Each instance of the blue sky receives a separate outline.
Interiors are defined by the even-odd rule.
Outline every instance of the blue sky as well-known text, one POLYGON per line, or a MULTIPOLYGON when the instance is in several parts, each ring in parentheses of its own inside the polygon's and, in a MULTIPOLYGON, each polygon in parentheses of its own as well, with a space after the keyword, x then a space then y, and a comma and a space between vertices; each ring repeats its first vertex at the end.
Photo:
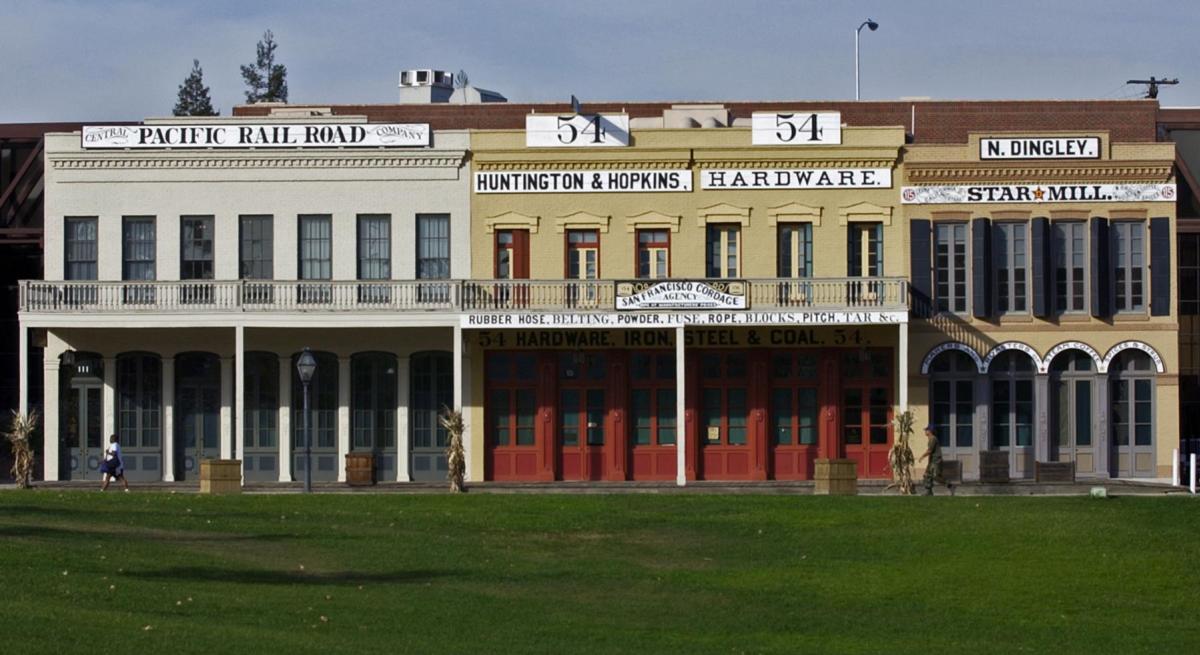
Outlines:
POLYGON ((238 66, 253 60, 256 40, 270 27, 279 43, 278 60, 288 66, 291 101, 310 103, 383 103, 395 101, 398 70, 422 67, 467 71, 473 84, 505 93, 511 101, 624 100, 848 99, 853 97, 853 29, 868 16, 881 23, 879 31, 862 35, 863 100, 924 96, 940 99, 1137 97, 1125 80, 1152 75, 1178 77, 1182 84, 1164 89, 1159 100, 1166 106, 1200 105, 1200 2, 1193 0, 1004 1, 854 2, 785 0, 695 1, 628 0, 475 2, 464 0, 412 1, 209 0, 199 2, 0 0, 0 90, 0 122, 131 120, 168 114, 193 58, 199 58, 215 103, 225 116, 244 97, 238 66))

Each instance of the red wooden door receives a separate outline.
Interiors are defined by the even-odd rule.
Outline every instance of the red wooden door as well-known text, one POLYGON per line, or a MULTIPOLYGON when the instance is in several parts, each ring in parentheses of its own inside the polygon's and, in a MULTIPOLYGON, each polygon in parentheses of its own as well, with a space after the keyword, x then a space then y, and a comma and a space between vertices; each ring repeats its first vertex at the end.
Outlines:
POLYGON ((770 407, 769 436, 770 454, 770 477, 781 480, 806 480, 812 478, 814 461, 818 456, 820 429, 820 406, 819 353, 815 351, 792 351, 773 352, 771 356, 769 403, 770 407))
POLYGON ((698 411, 699 443, 700 456, 698 476, 702 479, 719 480, 745 480, 754 478, 755 461, 750 418, 751 402, 748 375, 749 358, 744 351, 707 351, 700 354, 698 411))
POLYGON ((572 352, 558 354, 558 367, 557 420, 555 428, 555 439, 557 454, 557 477, 562 480, 602 480, 606 473, 605 450, 609 421, 607 356, 602 352, 572 352))
POLYGON ((635 480, 675 480, 677 468, 676 442, 677 436, 675 359, 672 351, 635 351, 630 354, 629 379, 629 465, 630 477, 635 480))
POLYGON ((856 460, 859 478, 881 478, 887 476, 887 455, 892 442, 892 408, 891 352, 886 350, 846 351, 841 358, 842 389, 840 394, 841 416, 841 446, 844 457, 856 460))
POLYGON ((550 470, 543 445, 546 438, 538 420, 549 410, 539 398, 538 361, 537 354, 528 352, 490 352, 485 361, 485 415, 487 456, 485 460, 485 479, 500 481, 529 481, 550 479, 550 470))

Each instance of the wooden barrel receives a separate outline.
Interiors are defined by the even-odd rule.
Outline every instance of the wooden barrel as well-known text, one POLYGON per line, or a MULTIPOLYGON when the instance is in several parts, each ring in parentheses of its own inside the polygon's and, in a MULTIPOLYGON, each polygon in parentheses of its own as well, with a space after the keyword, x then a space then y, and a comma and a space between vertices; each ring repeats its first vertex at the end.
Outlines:
POLYGON ((374 484, 374 456, 371 452, 359 453, 352 452, 345 455, 346 481, 349 486, 369 486, 374 484))
POLYGON ((1009 457, 1009 451, 995 450, 997 451, 980 451, 980 483, 1006 483, 1010 481, 1009 457))
POLYGON ((856 461, 851 459, 815 459, 814 479, 815 483, 814 494, 819 495, 857 495, 857 474, 856 461))
POLYGON ((205 459, 201 461, 200 472, 200 493, 211 494, 242 493, 242 460, 205 459))

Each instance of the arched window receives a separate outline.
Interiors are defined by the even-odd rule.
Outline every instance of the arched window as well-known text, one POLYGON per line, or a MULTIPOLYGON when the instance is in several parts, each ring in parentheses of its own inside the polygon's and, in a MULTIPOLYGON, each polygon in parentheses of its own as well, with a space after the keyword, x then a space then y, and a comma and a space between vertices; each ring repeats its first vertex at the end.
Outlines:
POLYGON ((245 380, 243 441, 245 449, 276 449, 278 444, 279 360, 275 353, 259 352, 247 352, 245 356, 244 376, 245 380))
POLYGON ((395 447, 395 428, 397 401, 397 361, 395 355, 379 352, 369 352, 354 355, 351 362, 352 422, 352 450, 390 449, 395 447))
POLYGON ((936 357, 930 366, 931 380, 931 396, 930 400, 931 420, 939 443, 947 450, 972 448, 974 441, 974 386, 978 371, 976 364, 966 353, 958 350, 947 350, 936 357))
POLYGON ((1116 459, 1114 468, 1120 476, 1153 476, 1156 472, 1154 448, 1155 420, 1155 367, 1149 356, 1139 350, 1124 350, 1116 357, 1109 367, 1111 403, 1111 427, 1113 435, 1113 448, 1116 459))
POLYGON ((117 432, 123 448, 130 449, 142 448, 155 449, 161 447, 162 423, 161 380, 161 361, 157 355, 145 353, 126 353, 118 356, 116 361, 117 405, 117 432))
MULTIPOLYGON (((312 431, 312 448, 330 451, 337 449, 338 380, 339 361, 335 355, 327 352, 312 352, 317 365, 309 386, 309 424, 312 431)), ((304 389, 296 369, 296 363, 299 357, 298 353, 291 358, 293 418, 291 428, 294 448, 303 449, 304 411, 303 413, 304 389)))
POLYGON ((991 447, 997 449, 1008 449, 1012 447, 1032 447, 1034 442, 1034 418, 1035 414, 1034 379, 1036 368, 1033 361, 1027 354, 1017 350, 1008 350, 997 356, 992 362, 989 369, 992 389, 991 447))

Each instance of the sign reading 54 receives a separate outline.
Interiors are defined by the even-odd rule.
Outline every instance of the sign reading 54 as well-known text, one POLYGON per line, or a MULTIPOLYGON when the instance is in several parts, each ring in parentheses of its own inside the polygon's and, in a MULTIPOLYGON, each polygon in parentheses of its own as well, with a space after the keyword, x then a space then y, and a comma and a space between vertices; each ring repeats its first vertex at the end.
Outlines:
POLYGON ((629 145, 629 117, 625 114, 566 115, 535 115, 526 116, 526 147, 616 147, 629 145))
POLYGON ((757 145, 790 145, 792 146, 841 144, 841 127, 840 112, 757 112, 752 115, 752 144, 757 145))

